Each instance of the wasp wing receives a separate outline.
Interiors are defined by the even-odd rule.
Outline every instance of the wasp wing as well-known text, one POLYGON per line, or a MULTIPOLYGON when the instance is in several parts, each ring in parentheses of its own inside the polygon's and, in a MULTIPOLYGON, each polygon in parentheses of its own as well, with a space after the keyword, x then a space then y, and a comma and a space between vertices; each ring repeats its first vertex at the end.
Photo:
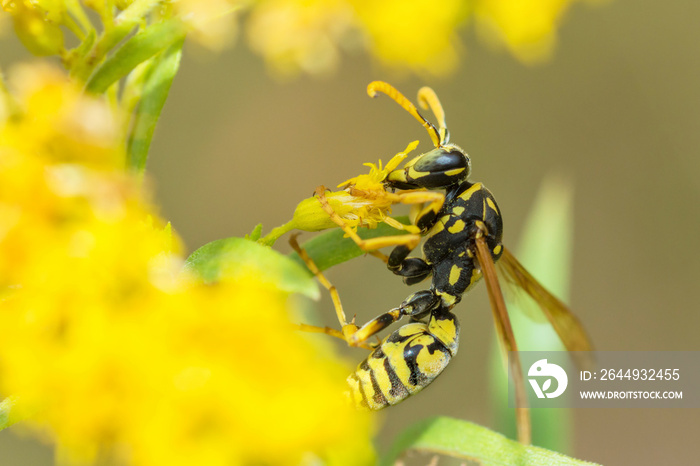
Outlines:
POLYGON ((487 288, 499 341, 503 350, 512 353, 508 359, 516 393, 515 397, 516 405, 516 421, 519 441, 524 444, 531 444, 531 425, 523 375, 516 342, 508 315, 491 253, 483 236, 477 236, 476 241, 476 247, 477 257, 487 288))
MULTIPOLYGON (((565 304, 544 288, 520 263, 506 247, 497 264, 499 271, 507 284, 514 288, 514 294, 521 290, 531 297, 538 305, 558 335, 567 350, 572 352, 591 351, 592 345, 582 325, 578 319, 565 304)), ((582 355, 573 353, 574 358, 580 367, 590 367, 592 361, 582 355)))

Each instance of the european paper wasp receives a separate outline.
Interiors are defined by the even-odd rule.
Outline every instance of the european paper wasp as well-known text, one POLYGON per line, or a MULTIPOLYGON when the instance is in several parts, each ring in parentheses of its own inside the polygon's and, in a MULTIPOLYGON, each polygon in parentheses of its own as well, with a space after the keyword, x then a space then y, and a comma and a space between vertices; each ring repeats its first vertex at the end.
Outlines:
POLYGON ((411 102, 392 86, 379 80, 368 84, 368 94, 373 97, 380 92, 388 96, 419 121, 428 132, 435 148, 390 171, 383 181, 385 195, 397 202, 416 204, 418 212, 412 220, 412 235, 361 240, 326 201, 324 189, 318 189, 316 195, 324 210, 362 249, 384 258, 388 268, 410 286, 432 277, 430 288, 412 294, 398 307, 375 318, 360 328, 346 319, 337 292, 292 237, 290 242, 311 269, 331 293, 341 327, 341 331, 303 326, 305 330, 322 331, 346 340, 352 346, 362 346, 373 351, 348 378, 351 396, 358 406, 376 410, 395 404, 423 389, 438 376, 458 350, 459 324, 452 310, 467 292, 483 277, 486 283, 500 341, 505 350, 515 352, 510 361, 517 391, 518 419, 521 440, 529 443, 529 421, 517 348, 500 288, 495 263, 506 282, 529 295, 537 302, 569 351, 587 351, 591 348, 586 334, 578 320, 565 305, 537 282, 502 244, 503 225, 500 210, 491 192, 481 182, 470 182, 471 160, 464 150, 450 142, 444 112, 435 92, 426 86, 418 91, 418 101, 424 109, 431 109, 437 120, 437 127, 425 119, 411 102), (378 344, 369 342, 371 337, 403 317, 409 317, 411 322, 395 331, 378 344), (422 238, 422 257, 408 257, 422 238), (388 245, 395 246, 388 257, 374 250, 388 245))

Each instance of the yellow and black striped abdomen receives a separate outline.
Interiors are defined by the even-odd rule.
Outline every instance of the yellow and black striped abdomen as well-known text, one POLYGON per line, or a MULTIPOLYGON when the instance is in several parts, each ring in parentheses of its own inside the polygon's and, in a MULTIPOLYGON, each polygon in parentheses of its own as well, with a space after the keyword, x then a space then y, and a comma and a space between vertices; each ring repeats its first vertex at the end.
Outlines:
POLYGON ((377 410, 396 404, 426 387, 441 373, 457 350, 458 326, 453 314, 445 312, 438 316, 431 316, 428 324, 420 322, 405 325, 390 335, 360 364, 355 372, 348 377, 351 396, 357 406, 377 410))

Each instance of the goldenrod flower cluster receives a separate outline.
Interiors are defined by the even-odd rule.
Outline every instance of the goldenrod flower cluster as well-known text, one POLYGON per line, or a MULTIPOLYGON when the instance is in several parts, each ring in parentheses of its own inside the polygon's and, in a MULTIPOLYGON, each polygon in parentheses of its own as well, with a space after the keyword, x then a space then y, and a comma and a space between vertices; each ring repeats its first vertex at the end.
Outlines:
POLYGON ((300 71, 314 73, 328 72, 336 67, 343 52, 366 50, 381 62, 397 69, 409 69, 423 74, 442 75, 455 69, 463 45, 459 35, 471 22, 475 22, 479 35, 495 45, 504 46, 521 61, 532 62, 548 58, 556 41, 557 29, 565 12, 575 0, 447 0, 435 3, 418 0, 258 0, 252 8, 247 26, 248 38, 252 48, 262 54, 274 70, 283 74, 293 74, 300 71))
POLYGON ((372 461, 371 417, 344 404, 344 379, 350 369, 322 345, 291 329, 290 318, 295 320, 288 294, 254 273, 240 273, 236 280, 206 285, 183 272, 180 243, 158 217, 136 177, 123 171, 124 157, 115 123, 118 119, 104 102, 84 96, 62 73, 45 67, 18 68, 10 82, 22 82, 16 93, 3 93, 0 134, 0 395, 18 397, 14 407, 29 417, 20 424, 53 439, 64 457, 86 461, 108 457, 118 464, 153 465, 318 464, 366 464, 372 461))
POLYGON ((128 33, 131 25, 136 25, 141 18, 150 12, 154 13, 155 19, 178 18, 184 23, 194 39, 205 46, 214 49, 219 49, 233 41, 237 34, 237 15, 251 0, 103 0, 99 1, 33 0, 2 0, 2 8, 11 14, 15 31, 26 47, 33 53, 38 56, 59 54, 68 59, 68 54, 64 49, 65 41, 61 25, 70 31, 82 41, 87 39, 91 33, 95 32, 86 8, 94 10, 102 21, 103 31, 103 43, 109 43, 111 34, 119 34, 119 28, 130 27, 121 33, 128 33))
POLYGON ((446 74, 455 68, 463 46, 459 33, 474 21, 478 34, 492 44, 506 47, 515 57, 525 62, 540 61, 549 57, 556 42, 557 29, 566 11, 575 0, 448 0, 435 4, 419 0, 258 0, 107 0, 98 2, 49 0, 3 0, 2 7, 12 15, 16 32, 28 49, 37 55, 61 54, 66 60, 72 59, 64 47, 63 26, 74 33, 81 41, 89 37, 92 27, 82 4, 99 13, 105 29, 101 43, 107 43, 124 25, 150 11, 160 18, 177 18, 185 24, 190 36, 202 45, 217 50, 234 42, 237 35, 239 18, 244 17, 249 45, 264 57, 273 70, 283 75, 292 75, 301 72, 316 74, 329 72, 337 67, 344 52, 365 50, 383 63, 392 67, 436 75, 446 74))

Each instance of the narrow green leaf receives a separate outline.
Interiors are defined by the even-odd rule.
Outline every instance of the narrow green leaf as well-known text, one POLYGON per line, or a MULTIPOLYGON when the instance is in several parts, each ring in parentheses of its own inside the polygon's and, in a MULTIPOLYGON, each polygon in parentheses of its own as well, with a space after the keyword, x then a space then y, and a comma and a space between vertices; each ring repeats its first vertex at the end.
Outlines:
POLYGON ((497 465, 508 466, 516 465, 523 466, 538 466, 542 465, 557 466, 590 466, 594 464, 578 460, 538 447, 520 444, 486 428, 466 421, 444 417, 436 417, 421 421, 405 429, 397 438, 388 454, 382 458, 381 466, 392 466, 404 451, 411 449, 474 461, 483 466, 493 466, 497 465))
MULTIPOLYGON (((301 245, 322 271, 341 263, 362 255, 366 253, 359 248, 350 238, 343 238, 344 232, 339 229, 333 229, 320 234, 302 244, 301 245)), ((401 230, 397 230, 384 223, 380 223, 376 229, 358 228, 358 234, 361 238, 366 239, 384 236, 389 236, 406 234, 408 232, 401 230)), ((294 252, 289 256, 298 263, 303 264, 303 260, 294 252)), ((408 218, 404 216, 395 218, 401 223, 408 224, 408 218)))
POLYGON ((306 268, 284 255, 272 249, 243 238, 228 238, 211 242, 194 251, 186 261, 185 268, 198 276, 206 283, 213 283, 224 280, 235 280, 253 275, 264 281, 285 291, 303 294, 313 299, 317 299, 320 295, 317 283, 306 268))
POLYGON ((185 34, 185 28, 182 22, 176 19, 171 19, 150 26, 131 38, 125 43, 109 58, 101 65, 97 69, 88 81, 86 88, 87 92, 98 94, 104 93, 111 85, 127 75, 138 65, 177 42, 181 41, 185 34))
POLYGON ((144 84, 144 89, 142 97, 135 114, 133 127, 129 138, 127 150, 129 159, 129 167, 142 174, 145 169, 148 153, 155 129, 173 81, 179 67, 182 50, 183 40, 181 39, 169 47, 156 61, 144 84))
POLYGON ((131 4, 116 17, 111 29, 107 30, 95 48, 94 55, 100 57, 105 54, 126 37, 133 29, 144 21, 149 13, 163 1, 161 0, 134 0, 131 4))
MULTIPOLYGON (((540 283, 560 299, 567 301, 571 266, 573 227, 573 192, 569 183, 558 178, 550 177, 544 180, 521 235, 521 242, 516 251, 520 261, 540 283)), ((556 333, 535 303, 522 295, 522 299, 508 302, 508 311, 520 351, 564 351, 563 347, 556 333)), ((533 444, 557 451, 571 451, 572 431, 571 411, 564 409, 531 409, 533 444)), ((498 345, 494 338, 490 352, 491 378, 494 408, 500 431, 515 438, 515 420, 513 410, 507 407, 508 385, 498 345)))

